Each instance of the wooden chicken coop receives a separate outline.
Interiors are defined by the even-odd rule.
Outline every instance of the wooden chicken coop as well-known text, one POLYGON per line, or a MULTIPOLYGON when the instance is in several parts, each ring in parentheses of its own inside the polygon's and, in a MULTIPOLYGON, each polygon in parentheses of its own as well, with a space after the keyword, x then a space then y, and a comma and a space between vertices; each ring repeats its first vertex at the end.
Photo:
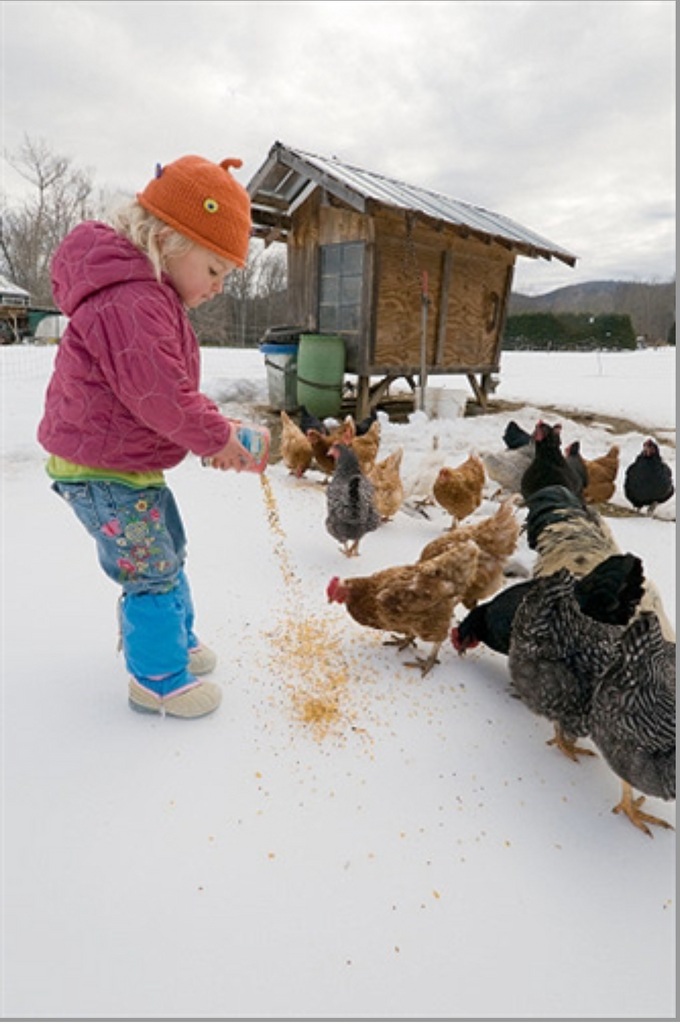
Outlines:
POLYGON ((499 372, 501 344, 516 257, 557 259, 573 267, 577 257, 499 214, 327 158, 287 147, 277 141, 247 187, 251 200, 255 235, 267 244, 284 241, 287 246, 289 322, 302 332, 339 336, 345 341, 346 373, 356 375, 356 417, 364 417, 399 377, 419 380, 422 395, 429 375, 465 375, 478 402, 485 407, 493 373, 499 372))

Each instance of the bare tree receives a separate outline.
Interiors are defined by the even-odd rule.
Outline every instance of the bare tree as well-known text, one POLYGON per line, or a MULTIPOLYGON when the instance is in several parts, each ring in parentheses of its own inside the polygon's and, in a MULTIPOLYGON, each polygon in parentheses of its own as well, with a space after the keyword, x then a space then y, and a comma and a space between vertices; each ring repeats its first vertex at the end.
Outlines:
MULTIPOLYGON (((45 142, 33 140, 27 137, 17 154, 6 158, 30 186, 28 197, 21 204, 3 209, 0 225, 0 271, 30 294, 32 306, 54 306, 49 266, 54 252, 63 239, 76 225, 101 213, 104 206, 102 195, 95 191, 90 174, 74 166, 70 158, 53 153, 45 142)), ((269 325, 285 322, 286 296, 286 246, 277 246, 267 249, 253 242, 245 267, 228 276, 224 293, 191 315, 200 340, 206 343, 245 346, 255 345, 269 325)))
POLYGON ((259 342, 267 327, 285 322, 287 303, 287 268, 285 247, 271 250, 251 246, 246 266, 231 273, 226 279, 224 292, 207 304, 192 312, 191 316, 193 325, 201 342, 238 347, 252 347, 259 342))
POLYGON ((18 153, 7 157, 9 163, 32 187, 32 193, 17 207, 4 209, 0 226, 0 264, 5 274, 14 282, 28 291, 33 305, 49 306, 54 304, 49 273, 50 262, 55 249, 61 241, 74 226, 92 215, 92 201, 93 185, 89 174, 73 166, 70 158, 53 153, 45 142, 26 137, 18 153))

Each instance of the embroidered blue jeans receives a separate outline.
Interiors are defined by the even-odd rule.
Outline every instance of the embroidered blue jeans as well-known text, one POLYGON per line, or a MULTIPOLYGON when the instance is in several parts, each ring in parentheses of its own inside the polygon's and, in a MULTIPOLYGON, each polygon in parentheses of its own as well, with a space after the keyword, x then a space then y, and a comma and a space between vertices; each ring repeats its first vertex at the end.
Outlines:
POLYGON ((106 574, 122 587, 121 614, 122 645, 127 669, 139 683, 160 696, 173 694, 196 682, 188 671, 189 651, 199 644, 194 631, 194 608, 189 584, 185 574, 186 537, 180 513, 171 490, 166 486, 137 489, 118 482, 93 480, 79 483, 54 482, 53 488, 70 506, 95 542, 100 565, 106 574))

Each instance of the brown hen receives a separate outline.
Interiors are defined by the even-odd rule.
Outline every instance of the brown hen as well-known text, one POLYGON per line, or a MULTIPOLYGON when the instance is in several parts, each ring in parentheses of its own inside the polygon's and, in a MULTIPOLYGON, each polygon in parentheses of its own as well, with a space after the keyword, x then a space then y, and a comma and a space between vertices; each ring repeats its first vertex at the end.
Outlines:
POLYGON ((618 446, 612 445, 606 454, 593 460, 584 459, 588 479, 582 495, 585 502, 589 504, 609 501, 615 492, 618 472, 620 451, 618 446))
POLYGON ((437 656, 442 643, 448 638, 453 611, 476 569, 479 549, 471 539, 452 544, 436 558, 414 564, 388 568, 367 576, 341 579, 334 577, 327 587, 328 602, 344 603, 349 614, 359 625, 393 634, 393 642, 402 650, 419 639, 432 645, 427 658, 416 660, 424 677, 437 662, 437 656))
POLYGON ((404 496, 404 488, 400 471, 404 449, 400 448, 380 462, 376 462, 372 470, 368 473, 368 477, 374 486, 374 503, 384 522, 390 520, 399 510, 402 504, 404 496))
POLYGON ((381 428, 377 419, 372 422, 370 427, 365 433, 361 434, 355 433, 355 435, 349 443, 349 445, 355 453, 359 461, 363 473, 368 475, 375 465, 379 449, 381 428))
POLYGON ((281 434, 280 449, 282 460, 291 473, 298 478, 303 476, 312 463, 313 455, 311 442, 301 429, 283 409, 281 414, 281 434))
POLYGON ((307 436, 311 444, 314 460, 321 471, 329 478, 335 472, 336 462, 330 452, 330 448, 336 443, 349 444, 354 436, 354 422, 350 416, 344 421, 325 434, 315 428, 307 429, 307 436))
POLYGON ((476 522, 452 527, 440 537, 432 541, 423 548, 419 560, 426 560, 441 554, 449 545, 471 540, 480 548, 476 568, 460 597, 460 601, 468 609, 474 608, 477 603, 490 597, 498 591, 505 582, 504 570, 509 558, 516 550, 521 527, 514 508, 515 496, 505 499, 494 514, 476 522))
POLYGON ((462 464, 454 468, 445 466, 441 468, 433 485, 433 495, 437 503, 443 507, 452 516, 454 524, 472 514, 481 504, 483 488, 485 483, 485 467, 480 457, 472 452, 462 464))

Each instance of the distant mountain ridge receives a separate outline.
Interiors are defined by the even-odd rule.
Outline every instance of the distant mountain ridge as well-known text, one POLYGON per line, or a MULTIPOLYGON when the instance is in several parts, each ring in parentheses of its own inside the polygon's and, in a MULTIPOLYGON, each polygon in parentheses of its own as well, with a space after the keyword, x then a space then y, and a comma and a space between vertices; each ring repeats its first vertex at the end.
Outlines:
POLYGON ((667 342, 675 320, 675 304, 676 288, 675 281, 660 284, 625 281, 605 280, 589 282, 563 287, 542 295, 532 296, 512 292, 509 301, 508 314, 551 312, 556 313, 589 313, 595 315, 606 313, 629 314, 636 334, 654 342, 667 342))

